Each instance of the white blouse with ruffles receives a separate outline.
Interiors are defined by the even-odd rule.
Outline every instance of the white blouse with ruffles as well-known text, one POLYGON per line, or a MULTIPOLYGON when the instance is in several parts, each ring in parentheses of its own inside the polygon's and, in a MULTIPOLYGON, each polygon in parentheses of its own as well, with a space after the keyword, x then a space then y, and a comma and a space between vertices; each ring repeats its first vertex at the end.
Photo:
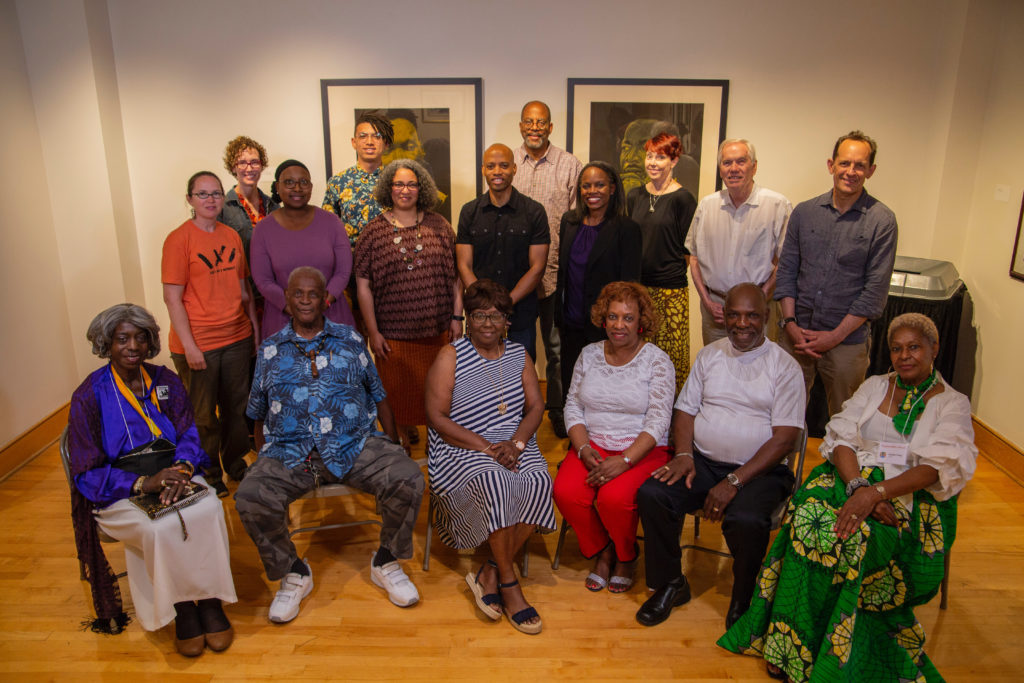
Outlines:
MULTIPOLYGON (((909 452, 905 466, 884 465, 885 479, 890 479, 917 465, 929 465, 938 471, 938 481, 925 488, 939 501, 947 500, 960 492, 973 475, 976 465, 977 450, 975 446, 969 399, 955 390, 940 377, 945 391, 928 399, 923 411, 915 423, 909 442, 909 452)), ((851 398, 844 403, 841 411, 832 417, 826 428, 826 433, 820 448, 821 455, 830 461, 835 448, 842 445, 848 446, 857 454, 858 464, 862 467, 875 465, 877 441, 865 439, 861 429, 878 410, 887 393, 890 375, 876 375, 865 380, 851 398)), ((893 428, 889 433, 892 440, 900 438, 893 428)))

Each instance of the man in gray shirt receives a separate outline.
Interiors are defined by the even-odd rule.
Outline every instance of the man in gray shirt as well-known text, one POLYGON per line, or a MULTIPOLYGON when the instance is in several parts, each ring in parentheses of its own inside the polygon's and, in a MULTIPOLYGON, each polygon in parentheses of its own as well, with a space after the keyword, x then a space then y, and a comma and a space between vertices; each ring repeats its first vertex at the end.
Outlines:
POLYGON ((869 321, 883 314, 896 253, 897 221, 891 210, 864 190, 864 182, 874 174, 877 144, 860 130, 840 137, 827 164, 835 186, 828 192, 799 204, 792 212, 778 267, 775 299, 781 302, 782 314, 780 343, 802 367, 808 394, 816 373, 823 377, 830 416, 839 411, 843 402, 850 397, 863 380, 868 366, 869 321))

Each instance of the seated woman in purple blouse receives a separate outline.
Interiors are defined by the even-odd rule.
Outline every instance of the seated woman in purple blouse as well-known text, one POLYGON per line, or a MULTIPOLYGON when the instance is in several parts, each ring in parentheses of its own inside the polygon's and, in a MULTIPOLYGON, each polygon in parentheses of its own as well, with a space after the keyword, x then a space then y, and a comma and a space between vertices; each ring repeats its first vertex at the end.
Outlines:
POLYGON ((237 601, 230 566, 228 539, 221 502, 215 495, 206 495, 173 513, 153 520, 128 498, 142 493, 157 494, 163 504, 178 502, 192 480, 205 485, 199 471, 211 463, 200 445, 190 401, 180 379, 167 368, 142 362, 160 353, 159 328, 149 311, 132 304, 118 304, 96 315, 86 334, 96 355, 111 361, 89 375, 72 396, 68 429, 69 474, 74 483, 72 491, 72 517, 79 560, 90 583, 97 617, 91 624, 96 632, 119 633, 128 622, 115 577, 100 546, 100 531, 124 543, 128 579, 137 619, 145 630, 153 631, 175 621, 176 649, 185 656, 197 656, 207 647, 217 651, 228 648, 234 633, 220 603, 237 601), (160 463, 139 463, 146 458, 160 463), (162 455, 147 458, 154 450, 162 455))
POLYGON ((261 331, 261 341, 282 329, 290 320, 285 311, 285 291, 289 274, 299 266, 311 266, 323 273, 327 279, 327 319, 354 326, 355 322, 347 300, 343 295, 351 274, 352 264, 352 251, 344 226, 335 215, 309 204, 312 192, 311 176, 307 167, 299 161, 290 159, 281 163, 276 169, 272 197, 282 205, 255 226, 251 243, 251 268, 253 280, 266 301, 261 331))

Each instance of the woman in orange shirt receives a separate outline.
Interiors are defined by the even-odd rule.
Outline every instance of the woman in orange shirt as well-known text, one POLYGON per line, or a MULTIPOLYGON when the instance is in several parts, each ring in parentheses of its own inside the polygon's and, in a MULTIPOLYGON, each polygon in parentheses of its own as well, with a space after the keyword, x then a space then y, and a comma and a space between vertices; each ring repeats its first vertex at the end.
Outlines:
POLYGON ((192 402, 201 444, 213 463, 206 476, 221 498, 229 494, 223 479, 224 472, 237 481, 244 476, 246 465, 244 456, 249 450, 248 428, 245 419, 250 379, 250 360, 255 351, 256 312, 248 278, 249 272, 241 239, 236 231, 216 220, 224 205, 224 192, 219 177, 204 171, 194 174, 188 181, 186 198, 193 210, 193 216, 168 235, 163 246, 162 271, 163 294, 172 325, 169 340, 172 359, 192 402))

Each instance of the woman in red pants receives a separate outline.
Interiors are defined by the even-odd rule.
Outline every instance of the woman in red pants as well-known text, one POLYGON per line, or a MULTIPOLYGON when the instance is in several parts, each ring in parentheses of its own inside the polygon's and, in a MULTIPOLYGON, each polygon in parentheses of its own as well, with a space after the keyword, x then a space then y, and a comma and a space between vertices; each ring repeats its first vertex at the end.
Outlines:
POLYGON ((668 437, 675 387, 675 369, 667 354, 644 338, 655 334, 658 322, 653 304, 644 287, 632 282, 614 282, 605 286, 590 313, 593 324, 604 327, 608 339, 586 346, 576 362, 564 410, 565 422, 572 445, 554 481, 554 500, 566 520, 575 529, 583 555, 596 561, 585 583, 588 590, 599 591, 607 585, 610 592, 624 593, 633 585, 633 571, 638 552, 636 537, 638 514, 635 499, 637 490, 656 468, 669 461, 668 437))

